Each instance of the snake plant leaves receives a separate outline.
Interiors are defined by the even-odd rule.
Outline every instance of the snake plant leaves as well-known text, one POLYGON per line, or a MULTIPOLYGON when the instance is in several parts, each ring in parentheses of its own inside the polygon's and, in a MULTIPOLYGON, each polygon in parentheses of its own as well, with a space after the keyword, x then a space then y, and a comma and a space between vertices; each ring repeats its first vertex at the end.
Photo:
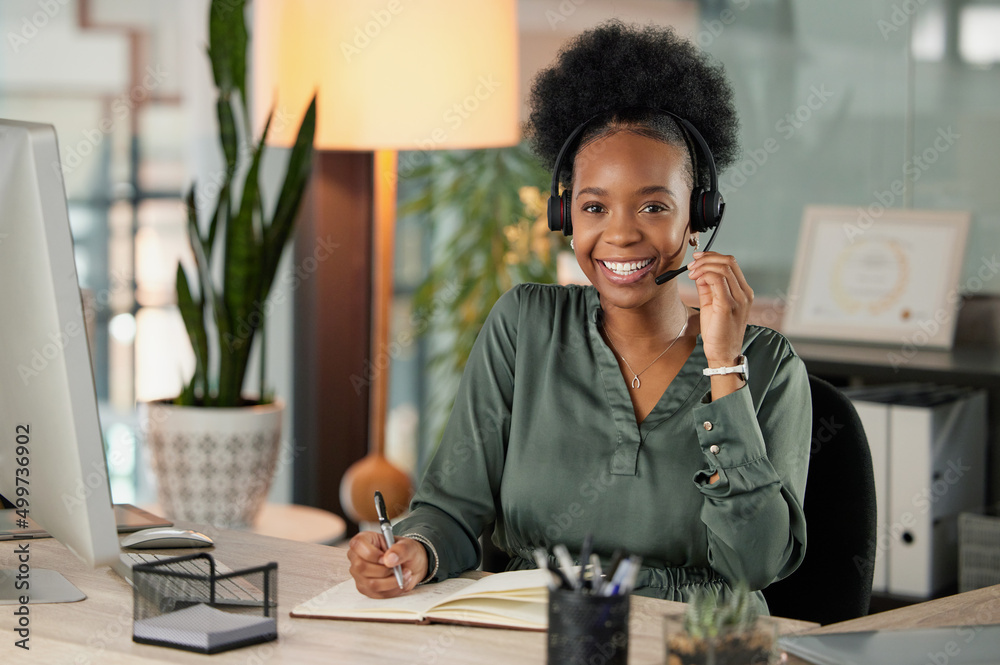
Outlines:
POLYGON ((207 394, 208 341, 205 327, 203 302, 193 297, 183 266, 178 263, 177 270, 177 300, 180 313, 193 348, 196 363, 195 372, 185 399, 186 404, 191 404, 199 391, 203 395, 207 394))
POLYGON ((229 99, 234 89, 239 91, 245 117, 249 116, 246 112, 247 99, 246 90, 246 56, 248 36, 244 18, 245 0, 212 0, 210 11, 208 52, 212 67, 213 76, 221 98, 229 99))
POLYGON ((220 223, 225 227, 225 220, 230 218, 231 214, 231 205, 230 194, 232 174, 227 174, 219 194, 219 199, 217 203, 216 208, 211 218, 207 236, 204 241, 204 250, 206 261, 211 262, 218 227, 220 223))
MULTIPOLYGON (((283 248, 287 243, 312 166, 312 146, 316 121, 315 98, 302 120, 276 205, 270 219, 263 205, 259 177, 271 116, 252 152, 240 148, 244 141, 250 144, 246 91, 246 70, 247 32, 245 24, 245 0, 212 0, 209 19, 209 57, 218 93, 216 112, 219 128, 219 142, 227 165, 206 233, 202 233, 197 216, 195 187, 188 193, 188 235, 195 261, 194 273, 177 267, 177 302, 196 357, 195 375, 185 385, 176 403, 196 403, 203 406, 230 407, 245 403, 241 395, 254 338, 264 334, 264 302, 271 287, 283 248), (233 182, 248 157, 250 162, 240 184, 233 182), (211 334, 209 320, 215 324, 217 334, 211 334), (217 235, 222 235, 221 248, 216 248, 217 235), (234 200, 234 191, 240 191, 238 202, 234 200), (215 284, 221 271, 221 284, 215 284)), ((270 400, 265 381, 264 353, 260 353, 261 377, 260 404, 270 400)))
POLYGON ((223 298, 229 317, 229 334, 223 339, 223 359, 231 372, 226 376, 232 380, 220 386, 220 399, 238 400, 254 334, 260 325, 261 313, 253 311, 260 306, 259 295, 260 291, 263 248, 260 228, 263 222, 257 214, 260 204, 260 197, 258 176, 266 138, 272 117, 269 115, 260 141, 255 150, 251 165, 246 174, 242 192, 242 199, 236 214, 230 219, 225 231, 225 254, 223 284, 223 298))
POLYGON ((290 154, 285 177, 280 192, 271 223, 264 231, 264 283, 261 295, 262 302, 268 296, 281 256, 282 251, 294 225, 295 218, 312 169, 313 143, 316 124, 316 96, 314 95, 300 125, 296 140, 290 154))
POLYGON ((226 161, 227 181, 236 169, 238 155, 238 139, 235 119, 230 98, 220 96, 217 102, 217 115, 219 130, 219 136, 226 161))

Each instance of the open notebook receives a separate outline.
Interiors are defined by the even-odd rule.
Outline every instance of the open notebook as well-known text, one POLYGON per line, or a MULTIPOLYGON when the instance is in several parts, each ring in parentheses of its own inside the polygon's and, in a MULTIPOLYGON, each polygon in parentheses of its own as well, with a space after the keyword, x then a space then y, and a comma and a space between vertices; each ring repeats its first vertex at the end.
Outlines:
POLYGON ((525 570, 501 573, 476 579, 460 577, 421 586, 408 593, 393 599, 371 599, 358 592, 353 580, 344 581, 293 609, 290 616, 299 617, 417 623, 446 623, 543 631, 547 629, 548 572, 541 570, 525 570))

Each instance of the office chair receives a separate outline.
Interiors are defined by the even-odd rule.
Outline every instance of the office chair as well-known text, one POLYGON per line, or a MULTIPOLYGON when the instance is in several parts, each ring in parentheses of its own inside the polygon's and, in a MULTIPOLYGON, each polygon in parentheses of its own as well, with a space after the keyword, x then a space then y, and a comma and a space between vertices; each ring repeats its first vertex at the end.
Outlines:
POLYGON ((876 501, 871 454, 862 424, 852 403, 836 388, 822 379, 809 375, 813 414, 812 441, 804 505, 807 528, 807 546, 804 560, 794 573, 762 590, 772 615, 827 624, 863 616, 868 613, 872 587, 876 541, 876 501))

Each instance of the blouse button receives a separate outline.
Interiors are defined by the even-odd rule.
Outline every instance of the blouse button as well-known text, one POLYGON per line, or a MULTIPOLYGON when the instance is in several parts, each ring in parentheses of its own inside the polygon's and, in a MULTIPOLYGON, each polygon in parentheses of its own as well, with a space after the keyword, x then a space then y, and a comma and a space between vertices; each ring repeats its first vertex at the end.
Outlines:
POLYGON ((720 451, 720 446, 714 444, 710 446, 710 452, 714 455, 718 455, 720 451))
POLYGON ((703 424, 703 428, 707 431, 708 431, 712 430, 713 426, 713 424, 709 421, 705 421, 703 424))

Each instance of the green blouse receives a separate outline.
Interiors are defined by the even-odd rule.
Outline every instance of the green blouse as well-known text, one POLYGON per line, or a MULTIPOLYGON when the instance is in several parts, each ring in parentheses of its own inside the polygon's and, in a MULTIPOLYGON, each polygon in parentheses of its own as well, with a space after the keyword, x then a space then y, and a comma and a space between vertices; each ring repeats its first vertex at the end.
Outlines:
POLYGON ((594 533, 594 550, 606 560, 617 547, 644 558, 636 593, 683 601, 699 586, 714 586, 725 594, 730 584, 742 579, 758 590, 794 571, 804 555, 806 531, 802 507, 810 445, 811 405, 806 369, 785 338, 770 329, 748 325, 742 349, 749 362, 749 384, 728 396, 710 402, 710 379, 701 374, 706 362, 700 336, 687 361, 645 420, 637 424, 625 379, 598 330, 599 296, 593 287, 521 284, 500 297, 473 347, 445 433, 411 504, 411 512, 393 528, 397 534, 415 537, 428 547, 435 582, 478 566, 481 554, 478 538, 486 526, 496 521, 495 543, 513 557, 510 568, 534 568, 533 549, 561 543, 577 554, 587 532, 594 533), (716 470, 720 478, 713 486, 707 481, 716 470))

